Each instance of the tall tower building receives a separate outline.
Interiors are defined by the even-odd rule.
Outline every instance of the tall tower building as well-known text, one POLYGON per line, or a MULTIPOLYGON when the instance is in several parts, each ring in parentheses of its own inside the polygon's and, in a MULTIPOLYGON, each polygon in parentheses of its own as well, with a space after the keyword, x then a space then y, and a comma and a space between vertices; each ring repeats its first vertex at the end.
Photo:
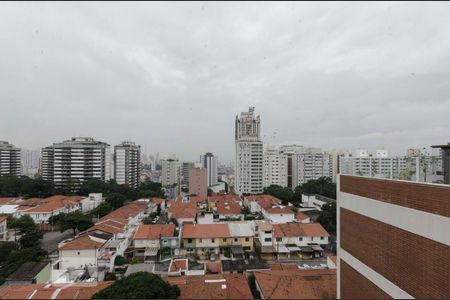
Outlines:
POLYGON ((30 150, 22 149, 21 154, 21 159, 22 175, 31 176, 35 175, 38 173, 40 157, 40 150, 30 150))
POLYGON ((17 148, 13 145, 5 141, 0 141, 0 176, 9 175, 16 176, 20 176, 21 172, 21 149, 17 148))
POLYGON ((69 184, 80 184, 84 181, 95 178, 106 181, 111 178, 111 171, 110 167, 111 161, 110 145, 104 142, 96 141, 92 138, 86 137, 73 137, 72 139, 51 145, 42 149, 41 169, 43 179, 53 182, 56 187, 63 187, 69 184))
POLYGON ((198 168, 191 168, 189 171, 189 194, 192 195, 197 195, 205 199, 207 198, 207 188, 208 190, 207 181, 208 169, 201 167, 198 168))
POLYGON ((189 170, 195 167, 195 163, 191 162, 183 162, 181 168, 181 187, 184 188, 188 189, 189 187, 189 170))
POLYGON ((118 184, 126 184, 131 187, 136 187, 139 185, 141 166, 140 160, 141 154, 140 156, 141 147, 135 144, 134 142, 125 141, 120 144, 114 147, 114 178, 118 184))
POLYGON ((209 152, 208 151, 205 155, 201 155, 200 158, 200 162, 203 166, 203 167, 207 169, 207 185, 210 186, 217 184, 218 175, 217 170, 218 161, 216 156, 209 152))
POLYGON ((240 116, 236 116, 235 123, 235 153, 236 157, 235 168, 235 191, 238 193, 246 193, 250 194, 261 193, 263 190, 263 144, 260 138, 260 116, 255 116, 254 111, 254 107, 250 107, 248 112, 242 112, 240 116))
POLYGON ((283 187, 287 187, 287 163, 288 157, 285 155, 278 149, 272 146, 268 146, 264 152, 263 159, 263 187, 267 187, 271 185, 279 185, 283 187))
POLYGON ((181 171, 179 159, 175 156, 171 156, 171 157, 164 159, 161 160, 162 169, 161 178, 161 182, 163 187, 177 185, 178 189, 180 188, 181 182, 181 171))

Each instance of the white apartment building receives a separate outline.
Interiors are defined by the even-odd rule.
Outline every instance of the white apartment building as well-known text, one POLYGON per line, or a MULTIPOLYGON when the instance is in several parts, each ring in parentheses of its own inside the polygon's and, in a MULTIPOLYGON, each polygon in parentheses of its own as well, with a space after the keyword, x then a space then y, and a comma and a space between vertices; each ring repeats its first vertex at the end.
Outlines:
POLYGON ((13 145, 5 141, 0 141, 0 176, 7 175, 20 176, 21 172, 21 149, 17 148, 13 145))
POLYGON ((32 176, 37 174, 39 169, 40 155, 40 150, 28 150, 22 149, 21 154, 21 159, 22 175, 31 176, 32 176))
POLYGON ((287 168, 288 156, 283 153, 278 149, 269 146, 265 151, 263 157, 263 187, 267 187, 271 185, 279 185, 285 187, 287 186, 287 181, 288 177, 287 168))
POLYGON ((73 137, 72 139, 64 141, 60 143, 55 143, 51 146, 46 147, 42 149, 42 175, 43 179, 51 181, 58 187, 64 186, 71 182, 80 184, 84 181, 95 178, 106 181, 111 178, 110 167, 111 162, 110 147, 107 143, 96 141, 92 138, 86 137, 73 137))
POLYGON ((114 178, 118 184, 126 184, 132 187, 137 187, 139 184, 141 167, 140 158, 140 147, 133 142, 125 141, 118 145, 114 146, 114 178))
POLYGON ((216 156, 209 152, 208 151, 205 155, 201 155, 200 158, 200 162, 205 169, 206 167, 207 171, 208 187, 212 186, 217 184, 218 176, 217 168, 218 164, 218 160, 216 156))
POLYGON ((375 155, 370 154, 366 149, 356 149, 353 154, 347 154, 339 157, 339 170, 340 174, 347 175, 362 176, 382 178, 399 178, 401 172, 407 170, 407 162, 405 157, 389 157, 388 150, 377 150, 375 155))
POLYGON ((171 157, 164 159, 161 160, 162 169, 161 178, 161 182, 163 187, 177 185, 179 189, 181 182, 181 168, 179 160, 175 155, 171 156, 171 157))
POLYGON ((332 177, 333 172, 333 168, 332 161, 333 163, 332 155, 327 153, 319 152, 311 152, 309 153, 305 153, 299 154, 295 156, 297 160, 296 164, 297 166, 297 179, 296 186, 303 184, 310 180, 315 180, 321 177, 332 177))
POLYGON ((254 115, 254 107, 250 107, 248 112, 242 112, 240 116, 236 116, 235 125, 235 153, 236 157, 235 174, 235 189, 236 193, 247 193, 252 194, 261 193, 263 189, 263 144, 260 138, 260 117, 254 115))

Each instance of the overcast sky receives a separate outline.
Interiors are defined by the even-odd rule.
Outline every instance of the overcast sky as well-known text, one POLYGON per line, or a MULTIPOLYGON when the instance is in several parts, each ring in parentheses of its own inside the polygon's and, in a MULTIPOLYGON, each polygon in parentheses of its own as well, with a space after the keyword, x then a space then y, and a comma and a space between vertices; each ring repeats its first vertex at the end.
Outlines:
POLYGON ((392 153, 404 154, 406 148, 450 142, 450 3, 214 3, 0 3, 0 138, 25 149, 36 149, 76 136, 90 136, 113 145, 125 140, 134 141, 150 154, 168 155, 174 153, 184 160, 196 160, 202 152, 211 151, 222 161, 234 161, 234 121, 237 114, 255 105, 255 112, 261 116, 261 125, 265 143, 295 143, 326 148, 387 148, 392 153))

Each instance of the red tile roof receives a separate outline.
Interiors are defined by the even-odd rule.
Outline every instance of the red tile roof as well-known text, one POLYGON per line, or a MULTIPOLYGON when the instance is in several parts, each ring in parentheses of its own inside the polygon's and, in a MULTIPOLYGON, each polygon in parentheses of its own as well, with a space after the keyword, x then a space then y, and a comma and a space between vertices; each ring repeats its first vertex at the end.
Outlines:
POLYGON ((274 232, 274 237, 298 237, 302 236, 307 237, 305 236, 313 237, 324 236, 329 236, 329 233, 318 223, 297 223, 291 222, 293 223, 273 224, 274 232))
POLYGON ((144 203, 129 203, 111 212, 100 219, 100 220, 115 219, 123 219, 128 220, 128 218, 133 217, 144 211, 148 208, 148 205, 144 203))
POLYGON ((180 218, 195 218, 195 217, 197 213, 197 204, 195 201, 191 201, 184 203, 180 200, 181 201, 174 201, 171 205, 168 211, 168 214, 169 212, 171 218, 179 219, 180 218))
POLYGON ((241 206, 239 203, 231 201, 218 201, 216 205, 217 209, 217 212, 221 215, 234 215, 241 214, 241 206))
POLYGON ((257 283, 261 290, 263 298, 268 299, 336 299, 336 270, 327 269, 319 270, 304 270, 285 269, 281 270, 261 271, 253 272, 257 283))
POLYGON ((94 249, 101 248, 105 242, 100 242, 94 239, 90 236, 89 235, 85 235, 76 238, 73 240, 63 245, 58 249, 61 250, 75 250, 94 249))
POLYGON ((81 234, 94 231, 101 231, 112 234, 122 233, 125 232, 126 228, 126 221, 123 219, 109 219, 105 220, 101 220, 95 224, 95 225, 80 233, 81 234))
POLYGON ((24 202, 25 200, 22 199, 17 197, 0 197, 0 205, 18 205, 24 202))
POLYGON ((175 259, 174 261, 173 259, 170 265, 169 271, 172 272, 177 272, 180 270, 187 270, 188 262, 187 264, 187 259, 175 259))
POLYGON ((195 276, 171 277, 165 278, 166 281, 179 287, 181 293, 179 299, 253 299, 252 294, 245 275, 243 274, 220 274, 216 275, 195 276))
POLYGON ((94 282, 90 283, 84 282, 78 283, 56 284, 46 284, 48 285, 40 284, 14 285, 6 286, 0 289, 0 299, 26 299, 32 296, 30 299, 89 299, 97 292, 105 288, 114 282, 110 281, 104 281, 102 282, 94 282))
POLYGON ((137 229, 133 237, 133 239, 156 239, 162 237, 174 237, 175 235, 175 231, 176 227, 175 224, 153 224, 149 225, 140 225, 137 229))
POLYGON ((151 198, 151 202, 157 205, 161 204, 161 203, 165 202, 165 199, 159 198, 151 198))
POLYGON ((185 224, 183 228, 182 237, 185 238, 217 238, 230 237, 230 234, 228 224, 185 224))
POLYGON ((265 210, 270 214, 294 214, 294 213, 289 207, 285 206, 286 207, 276 207, 266 208, 265 210))
POLYGON ((246 200, 249 201, 268 201, 273 204, 281 204, 282 202, 281 200, 271 195, 265 194, 261 195, 250 195, 245 197, 246 200))
POLYGON ((37 213, 41 212, 44 213, 48 213, 53 211, 62 209, 72 207, 79 204, 82 198, 83 197, 77 196, 71 196, 55 195, 44 199, 34 198, 30 198, 19 205, 18 210, 23 211, 37 213))
POLYGON ((299 212, 296 213, 295 218, 296 220, 301 221, 302 221, 309 218, 309 216, 299 211, 299 212))
POLYGON ((211 197, 210 195, 208 198, 208 202, 211 203, 216 203, 220 201, 224 201, 239 202, 241 201, 239 195, 235 194, 229 194, 217 193, 213 193, 211 197))
POLYGON ((220 262, 207 262, 206 265, 206 271, 212 273, 222 273, 222 263, 220 262))

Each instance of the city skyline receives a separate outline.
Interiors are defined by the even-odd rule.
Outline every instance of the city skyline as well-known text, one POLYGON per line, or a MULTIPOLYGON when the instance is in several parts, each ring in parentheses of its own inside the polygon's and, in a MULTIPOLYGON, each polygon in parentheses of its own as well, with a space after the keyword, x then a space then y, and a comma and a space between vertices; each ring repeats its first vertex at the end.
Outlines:
POLYGON ((39 149, 46 145, 75 136, 89 136, 112 145, 131 139, 151 153, 177 154, 184 161, 195 161, 199 154, 210 151, 225 161, 233 161, 233 117, 253 105, 263 119, 261 139, 266 144, 297 144, 326 148, 387 148, 393 154, 403 154, 405 149, 435 145, 447 140, 450 127, 446 121, 446 113, 450 110, 449 89, 446 79, 449 74, 450 32, 447 28, 449 6, 445 3, 420 4, 376 3, 353 4, 267 3, 261 4, 191 3, 183 4, 155 3, 109 4, 5 3, 0 14, 0 31, 3 37, 0 53, 4 58, 0 74, 4 88, 0 93, 2 104, 0 115, 1 138, 23 149, 39 149))

